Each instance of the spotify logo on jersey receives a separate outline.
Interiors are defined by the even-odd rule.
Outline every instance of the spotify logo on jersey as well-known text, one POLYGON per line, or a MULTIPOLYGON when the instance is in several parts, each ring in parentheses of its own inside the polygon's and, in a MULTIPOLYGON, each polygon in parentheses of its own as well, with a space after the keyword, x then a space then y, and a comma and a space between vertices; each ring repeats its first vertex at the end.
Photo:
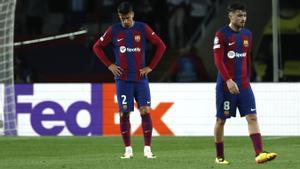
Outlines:
POLYGON ((246 52, 240 53, 232 51, 230 51, 227 53, 227 57, 230 59, 232 59, 236 57, 237 58, 242 58, 247 56, 247 53, 246 52))
POLYGON ((233 59, 235 56, 235 52, 233 51, 229 51, 227 54, 228 58, 233 59))
POLYGON ((120 51, 121 53, 125 53, 126 51, 126 47, 124 46, 120 46, 120 51))
POLYGON ((141 52, 141 48, 138 47, 134 48, 129 48, 124 46, 120 46, 119 51, 120 49, 120 53, 131 52, 141 52))

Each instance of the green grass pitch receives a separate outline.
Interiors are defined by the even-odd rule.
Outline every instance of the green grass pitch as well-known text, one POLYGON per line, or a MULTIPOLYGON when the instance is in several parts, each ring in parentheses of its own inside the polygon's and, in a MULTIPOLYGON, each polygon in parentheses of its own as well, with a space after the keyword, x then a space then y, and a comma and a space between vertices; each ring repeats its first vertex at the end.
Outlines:
POLYGON ((279 156, 276 160, 259 165, 254 162, 254 154, 251 141, 249 137, 225 137, 225 156, 232 163, 228 166, 222 166, 214 164, 215 150, 212 137, 154 137, 152 149, 154 153, 159 158, 155 159, 145 159, 143 156, 143 137, 132 137, 132 144, 134 151, 134 159, 119 159, 123 152, 122 142, 120 137, 0 137, 0 169, 216 169, 220 168, 241 169, 300 169, 300 162, 299 158, 300 152, 300 137, 264 137, 264 146, 266 150, 277 152, 279 156))

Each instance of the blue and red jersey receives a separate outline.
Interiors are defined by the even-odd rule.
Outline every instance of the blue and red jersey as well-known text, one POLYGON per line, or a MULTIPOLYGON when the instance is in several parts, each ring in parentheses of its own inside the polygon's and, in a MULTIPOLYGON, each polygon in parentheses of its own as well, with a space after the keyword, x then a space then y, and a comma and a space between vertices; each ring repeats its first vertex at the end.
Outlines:
POLYGON ((147 40, 156 46, 156 51, 154 56, 148 67, 154 69, 157 64, 162 56, 166 48, 164 43, 147 24, 140 22, 135 21, 133 26, 129 28, 124 28, 120 23, 110 26, 100 38, 94 45, 93 49, 98 58, 104 63, 108 68, 112 63, 106 56, 103 50, 104 47, 111 43, 113 47, 115 58, 115 64, 121 67, 124 71, 120 77, 114 77, 118 79, 130 81, 135 81, 144 78, 140 76, 140 69, 146 67, 145 58, 146 52, 147 40))
POLYGON ((227 79, 231 79, 235 81, 240 89, 245 89, 250 87, 251 58, 252 37, 251 32, 247 29, 243 28, 237 32, 233 30, 228 26, 224 26, 217 31, 215 35, 213 50, 214 48, 214 56, 215 64, 218 70, 217 86, 222 87, 226 90, 228 90, 226 84, 227 79))

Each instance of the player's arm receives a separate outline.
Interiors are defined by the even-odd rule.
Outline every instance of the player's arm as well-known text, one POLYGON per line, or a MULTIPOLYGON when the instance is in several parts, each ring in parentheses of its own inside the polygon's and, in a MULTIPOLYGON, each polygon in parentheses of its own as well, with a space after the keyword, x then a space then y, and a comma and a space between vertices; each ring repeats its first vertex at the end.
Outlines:
POLYGON ((224 57, 224 46, 225 48, 224 36, 219 32, 217 32, 215 36, 213 50, 214 48, 214 58, 215 64, 223 79, 226 83, 229 91, 230 93, 235 94, 239 93, 239 90, 237 85, 232 79, 229 75, 228 71, 223 61, 224 57))
POLYGON ((115 76, 120 76, 122 73, 122 68, 112 63, 107 57, 104 51, 103 52, 103 48, 109 44, 112 40, 112 29, 113 28, 109 27, 96 43, 93 46, 93 50, 96 55, 108 68, 115 76))
POLYGON ((149 73, 154 69, 160 60, 166 48, 166 46, 163 41, 162 41, 158 35, 156 35, 154 31, 147 25, 145 27, 145 33, 146 39, 150 41, 152 44, 156 46, 156 50, 153 58, 149 65, 146 67, 141 69, 140 72, 141 76, 147 75, 149 73))

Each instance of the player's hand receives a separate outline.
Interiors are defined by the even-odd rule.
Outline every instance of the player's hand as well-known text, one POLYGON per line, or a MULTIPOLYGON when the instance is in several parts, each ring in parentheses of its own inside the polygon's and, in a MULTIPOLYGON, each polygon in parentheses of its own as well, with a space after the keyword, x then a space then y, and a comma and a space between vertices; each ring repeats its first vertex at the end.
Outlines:
POLYGON ((121 75, 123 71, 124 70, 120 67, 114 64, 111 64, 108 68, 114 75, 115 76, 121 76, 121 75))
POLYGON ((153 70, 149 67, 145 67, 141 69, 140 70, 140 76, 146 76, 153 70))
POLYGON ((232 94, 236 94, 240 93, 239 90, 239 89, 236 83, 231 79, 230 79, 226 81, 226 83, 230 93, 232 94))

